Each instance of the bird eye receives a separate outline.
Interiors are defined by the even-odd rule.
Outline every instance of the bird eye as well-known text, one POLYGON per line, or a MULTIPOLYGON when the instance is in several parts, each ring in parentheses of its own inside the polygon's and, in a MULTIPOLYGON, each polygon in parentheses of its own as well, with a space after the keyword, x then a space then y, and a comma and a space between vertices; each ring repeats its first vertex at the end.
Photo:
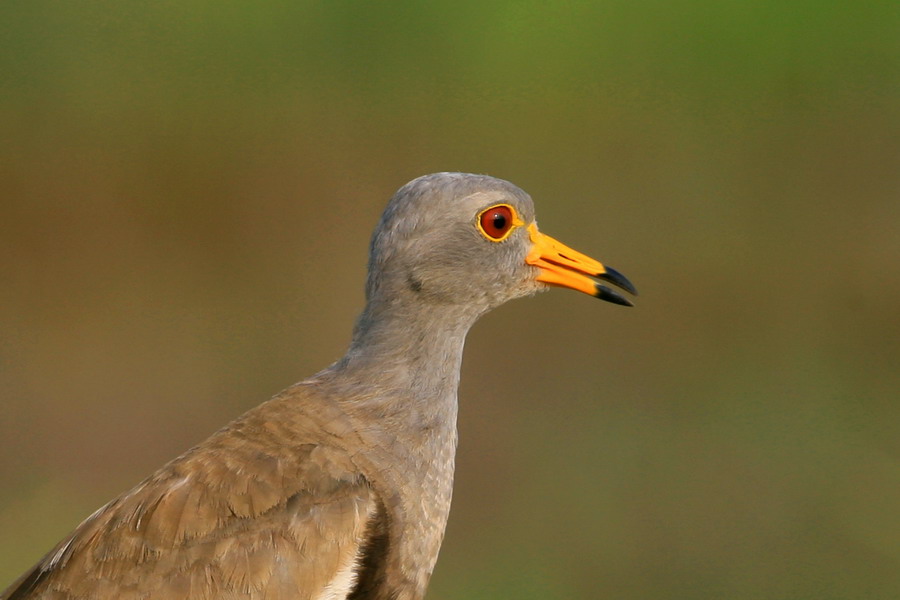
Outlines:
POLYGON ((510 205, 500 204, 489 208, 481 212, 478 217, 478 225, 481 232, 491 241, 497 242, 502 241, 508 237, 514 225, 514 210, 510 205))

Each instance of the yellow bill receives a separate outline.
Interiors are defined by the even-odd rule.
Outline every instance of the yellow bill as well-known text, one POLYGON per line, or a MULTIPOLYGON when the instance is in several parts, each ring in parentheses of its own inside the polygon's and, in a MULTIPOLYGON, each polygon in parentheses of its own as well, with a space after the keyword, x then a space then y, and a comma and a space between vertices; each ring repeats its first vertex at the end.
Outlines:
POLYGON ((537 267, 541 270, 536 280, 547 284, 573 289, 613 303, 628 306, 633 306, 632 302, 615 291, 596 280, 606 281, 632 294, 637 295, 636 289, 624 275, 592 258, 572 249, 551 237, 538 232, 536 224, 532 223, 527 227, 533 247, 526 257, 526 263, 537 267))

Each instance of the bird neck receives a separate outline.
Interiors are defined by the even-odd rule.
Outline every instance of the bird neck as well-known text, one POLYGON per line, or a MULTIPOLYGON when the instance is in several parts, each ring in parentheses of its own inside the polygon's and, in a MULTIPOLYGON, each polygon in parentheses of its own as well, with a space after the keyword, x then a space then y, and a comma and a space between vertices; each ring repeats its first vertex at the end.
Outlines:
POLYGON ((378 495, 389 516, 390 527, 385 587, 398 589, 411 584, 417 592, 398 594, 398 598, 419 598, 423 593, 438 554, 450 508, 457 434, 457 393, 464 342, 467 332, 478 316, 471 308, 421 303, 405 305, 394 296, 391 303, 369 303, 357 323, 352 343, 345 357, 324 372, 323 385, 332 387, 330 396, 338 399, 361 441, 353 459, 378 495))
POLYGON ((384 392, 396 391, 406 395, 436 397, 451 395, 455 399, 466 334, 479 315, 468 306, 414 303, 411 307, 399 300, 386 303, 370 302, 357 322, 351 346, 342 362, 347 371, 365 375, 369 382, 377 381, 384 392))

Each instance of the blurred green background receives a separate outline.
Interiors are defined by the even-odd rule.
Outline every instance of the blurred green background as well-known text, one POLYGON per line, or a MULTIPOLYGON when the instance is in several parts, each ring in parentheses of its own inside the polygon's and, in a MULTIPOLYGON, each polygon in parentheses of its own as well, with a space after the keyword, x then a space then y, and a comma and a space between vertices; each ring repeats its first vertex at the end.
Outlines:
POLYGON ((0 4, 0 588, 12 581, 89 513, 240 413, 341 356, 361 304, 368 238, 389 195, 412 177, 440 170, 480 171, 511 180, 533 194, 542 230, 622 270, 641 290, 637 308, 627 310, 559 290, 506 306, 484 318, 469 335, 460 395, 461 434, 454 507, 430 599, 900 598, 900 3, 893 1, 625 2, 404 2, 94 1, 13 0, 0 4))

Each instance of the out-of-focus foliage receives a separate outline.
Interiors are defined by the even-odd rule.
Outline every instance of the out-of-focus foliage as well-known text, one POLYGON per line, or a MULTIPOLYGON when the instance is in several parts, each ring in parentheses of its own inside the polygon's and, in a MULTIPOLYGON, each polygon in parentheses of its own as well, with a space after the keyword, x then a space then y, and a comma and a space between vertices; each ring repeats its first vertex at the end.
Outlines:
POLYGON ((243 411, 340 356, 361 303, 368 236, 391 192, 416 175, 439 170, 482 171, 514 181, 534 195, 543 230, 625 272, 643 292, 630 311, 560 290, 504 307, 482 320, 470 335, 461 391, 461 440, 454 512, 429 596, 436 599, 703 598, 897 598, 900 592, 900 4, 894 2, 414 2, 93 1, 9 0, 0 7, 0 587, 9 582, 98 506, 243 411))

